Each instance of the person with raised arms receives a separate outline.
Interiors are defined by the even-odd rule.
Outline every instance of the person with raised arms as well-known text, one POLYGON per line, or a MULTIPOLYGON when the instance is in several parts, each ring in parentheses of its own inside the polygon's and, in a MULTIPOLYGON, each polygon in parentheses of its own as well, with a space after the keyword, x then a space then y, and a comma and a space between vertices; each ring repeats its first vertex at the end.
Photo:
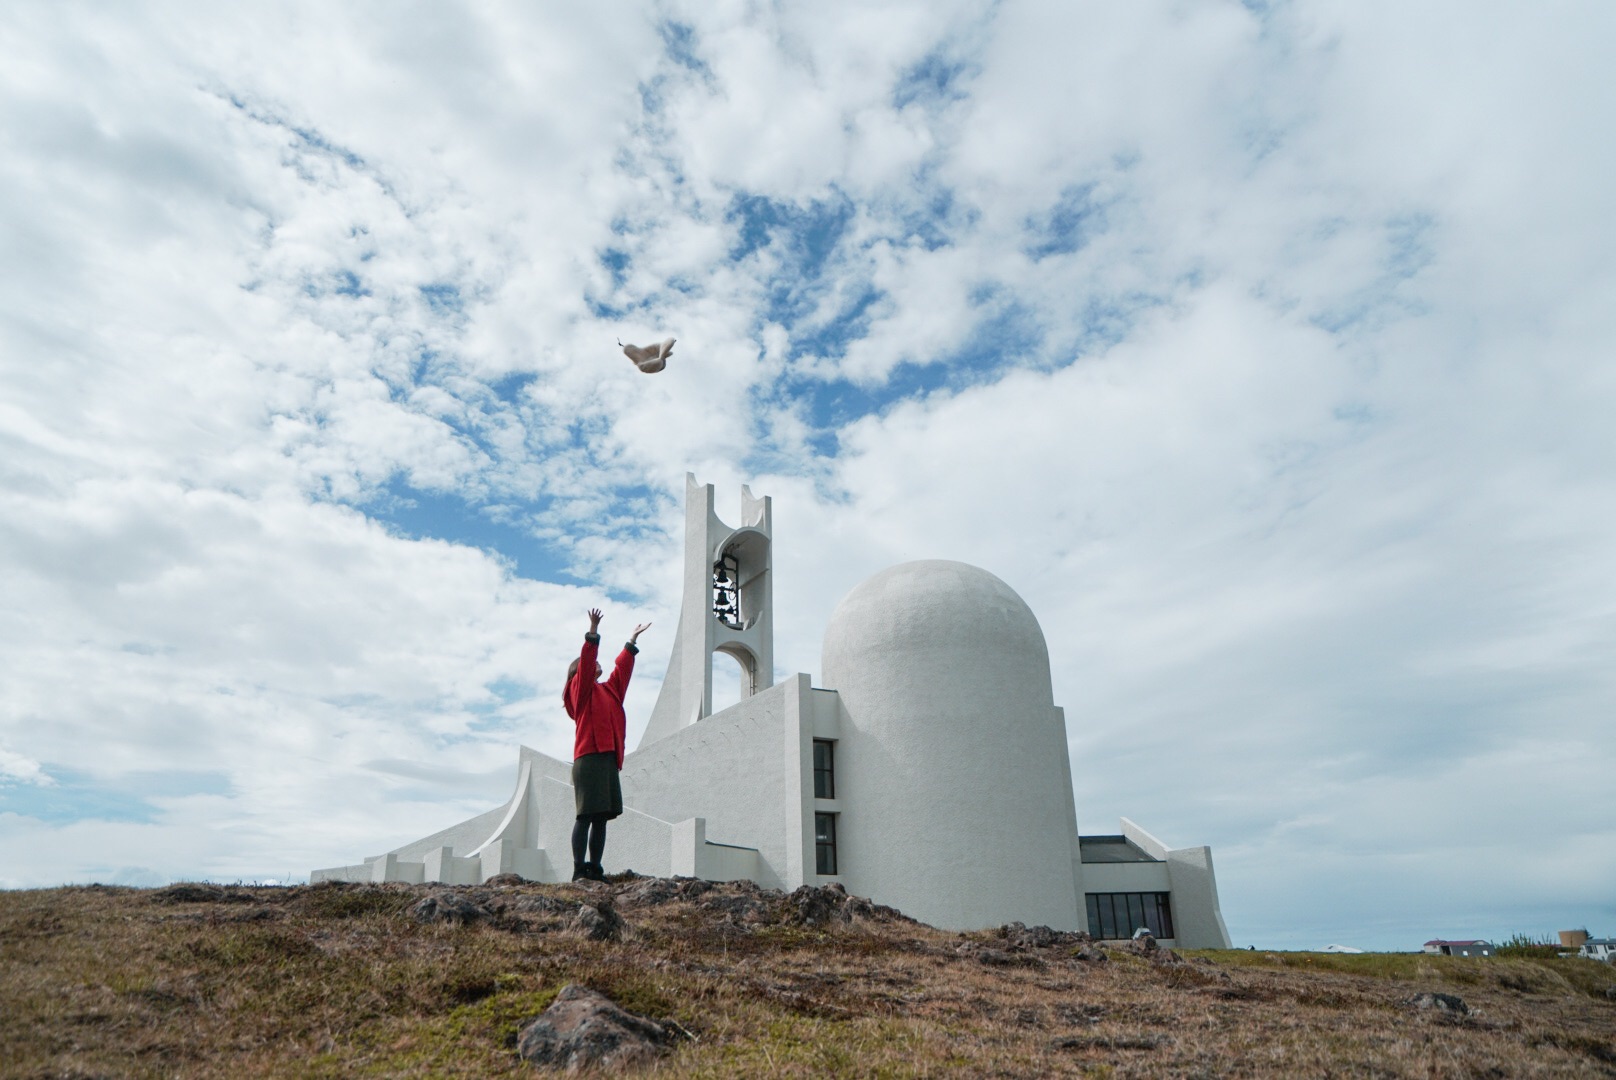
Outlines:
POLYGON ((619 774, 623 763, 627 723, 623 702, 632 675, 639 637, 651 624, 637 625, 616 659, 611 675, 602 683, 598 655, 601 609, 589 610, 590 624, 579 657, 570 663, 563 691, 563 705, 576 726, 572 783, 575 795, 576 819, 572 835, 574 870, 572 879, 605 880, 602 864, 607 822, 622 814, 623 804, 619 774))

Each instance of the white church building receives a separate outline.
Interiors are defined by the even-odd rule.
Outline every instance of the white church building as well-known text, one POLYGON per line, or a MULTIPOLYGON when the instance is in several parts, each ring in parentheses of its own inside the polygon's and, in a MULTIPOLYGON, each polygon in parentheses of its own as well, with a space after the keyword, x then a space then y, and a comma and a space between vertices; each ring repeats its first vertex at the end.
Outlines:
MULTIPOLYGON (((995 575, 964 563, 930 560, 892 566, 859 584, 839 603, 824 634, 821 687, 803 673, 773 682, 772 502, 742 489, 741 525, 731 529, 715 513, 713 487, 688 478, 683 605, 665 678, 643 737, 622 766, 625 813, 610 824, 604 870, 751 881, 780 890, 832 882, 935 926, 964 931, 1018 921, 1119 939, 1147 926, 1161 942, 1187 948, 1228 948, 1230 941, 1220 910, 1209 847, 1169 848, 1127 818, 1114 835, 1079 836, 1063 710, 1053 702, 1048 649, 1029 605, 995 575), (736 658, 742 670, 741 701, 716 713, 711 710, 714 653, 736 658)), ((523 746, 514 793, 504 806, 355 865, 313 871, 311 880, 478 883, 503 871, 546 883, 570 880, 574 809, 570 763, 523 746)))

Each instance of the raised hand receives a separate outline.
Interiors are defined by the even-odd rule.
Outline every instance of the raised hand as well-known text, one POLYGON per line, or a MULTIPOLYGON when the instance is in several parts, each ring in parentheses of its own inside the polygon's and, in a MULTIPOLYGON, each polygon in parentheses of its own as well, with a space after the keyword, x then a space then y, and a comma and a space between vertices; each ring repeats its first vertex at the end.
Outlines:
POLYGON ((598 627, 601 621, 603 613, 599 608, 589 610, 588 614, 590 619, 590 632, 594 633, 598 632, 598 627))
POLYGON ((636 626, 629 641, 637 643, 637 639, 642 633, 650 628, 651 623, 641 624, 636 626))

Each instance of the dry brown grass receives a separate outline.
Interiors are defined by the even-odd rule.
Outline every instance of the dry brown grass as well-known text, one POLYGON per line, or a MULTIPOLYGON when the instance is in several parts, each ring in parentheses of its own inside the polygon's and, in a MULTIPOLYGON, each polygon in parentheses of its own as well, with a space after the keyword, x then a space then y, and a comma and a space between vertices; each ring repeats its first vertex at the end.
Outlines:
POLYGON ((656 903, 631 898, 643 881, 607 885, 521 885, 457 890, 499 910, 495 918, 465 926, 418 923, 408 912, 423 895, 443 887, 376 886, 139 890, 95 887, 0 893, 0 1070, 7 1076, 502 1076, 531 1072, 514 1054, 516 1032, 568 982, 583 982, 646 1016, 675 1020, 695 1035, 651 1070, 666 1076, 1363 1076, 1367 1077, 1616 1076, 1616 970, 1592 962, 1229 952, 1158 961, 1119 946, 1096 950, 1105 960, 1079 959, 1074 942, 1023 948, 992 933, 956 935, 881 915, 816 927, 799 925, 785 899, 739 885, 656 903), (615 893, 629 930, 622 940, 596 943, 565 930, 567 914, 579 900, 615 893), (1427 990, 1461 995, 1473 1011, 1457 1018, 1406 1004, 1427 990))

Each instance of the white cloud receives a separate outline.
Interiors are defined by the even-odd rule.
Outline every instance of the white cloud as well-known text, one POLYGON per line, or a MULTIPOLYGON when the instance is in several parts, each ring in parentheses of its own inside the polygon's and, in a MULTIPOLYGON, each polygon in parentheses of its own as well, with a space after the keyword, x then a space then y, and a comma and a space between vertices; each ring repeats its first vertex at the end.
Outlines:
POLYGON ((0 783, 20 783, 41 786, 52 786, 56 782, 44 772, 38 762, 0 746, 0 783))
POLYGON ((817 671, 820 633, 837 598, 865 575, 901 558, 954 557, 989 567, 1029 598, 1045 629, 1070 727, 1083 828, 1128 814, 1175 843, 1213 843, 1232 930, 1277 943, 1418 944, 1465 890, 1480 935, 1609 916, 1612 760, 1598 726, 1611 710, 1613 466, 1611 147, 1616 97, 1598 52, 1612 15, 1588 2, 1523 11, 1337 3, 1205 3, 818 7, 724 5, 602 13, 442 7, 393 21, 330 6, 78 11, 19 5, 2 15, 13 61, 0 74, 0 448, 0 773, 13 800, 55 775, 53 820, 0 813, 7 850, 35 852, 4 883, 300 873, 427 833, 503 798, 516 740, 565 756, 570 733, 554 701, 585 607, 656 621, 631 702, 631 730, 647 717, 675 612, 683 473, 716 483, 726 516, 740 482, 776 497, 780 664, 817 671), (679 336, 667 373, 638 375, 613 342, 679 336), (415 496, 464 501, 432 539, 398 510, 415 496), (1531 888, 1486 869, 1530 849, 1531 888), (543 581, 513 576, 515 536, 543 581))

